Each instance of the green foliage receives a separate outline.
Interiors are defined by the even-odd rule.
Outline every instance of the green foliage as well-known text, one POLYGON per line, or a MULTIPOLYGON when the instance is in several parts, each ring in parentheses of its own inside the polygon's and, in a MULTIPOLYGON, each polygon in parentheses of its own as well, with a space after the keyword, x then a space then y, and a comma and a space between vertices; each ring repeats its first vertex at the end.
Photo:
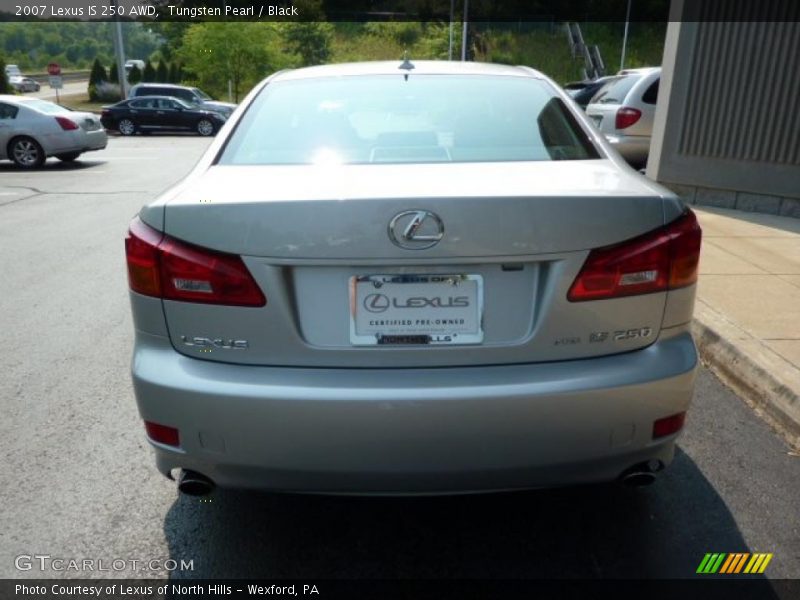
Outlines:
POLYGON ((307 66, 323 64, 329 61, 331 54, 331 44, 333 36, 333 27, 330 23, 322 22, 289 22, 282 27, 283 38, 288 49, 300 57, 300 66, 307 66))
POLYGON ((156 72, 151 62, 148 59, 145 64, 144 70, 142 76, 142 82, 156 82, 156 72))
MULTIPOLYGON (((335 24, 335 32, 332 47, 332 62, 375 60, 401 60, 406 50, 411 60, 447 59, 449 43, 449 25, 433 22, 424 23, 410 22, 369 22, 364 24, 340 22, 335 24)), ((459 54, 460 24, 455 24, 455 55, 459 54)))
POLYGON ((10 87, 5 70, 6 64, 2 56, 0 56, 0 94, 8 94, 12 93, 10 87))
POLYGON ((138 67, 134 65, 128 73, 127 77, 129 85, 134 85, 142 81, 142 71, 138 67))
MULTIPOLYGON (((114 24, 105 22, 65 21, 53 22, 41 21, 37 22, 0 22, 0 51, 4 51, 7 62, 19 65, 23 71, 43 71, 49 62, 57 62, 65 69, 88 69, 96 58, 107 64, 114 55, 112 34, 114 24)), ((156 51, 163 39, 152 30, 151 24, 124 22, 123 27, 127 57, 146 58, 156 51)))
POLYGON ((112 61, 111 67, 109 71, 109 79, 108 79, 110 83, 118 84, 120 83, 119 78, 117 63, 112 61))
POLYGON ((88 88, 89 97, 91 101, 96 101, 98 98, 98 94, 97 89, 100 84, 108 80, 105 68, 104 68, 99 59, 95 59, 90 74, 88 88))
POLYGON ((393 40, 396 44, 406 49, 410 49, 419 39, 422 35, 422 23, 409 21, 407 22, 370 22, 366 24, 364 29, 367 34, 374 37, 393 40))
POLYGON ((236 102, 259 81, 275 71, 290 65, 295 59, 282 48, 281 24, 273 22, 214 22, 193 24, 187 29, 178 55, 187 73, 187 79, 214 96, 221 97, 226 94, 228 81, 231 81, 236 102))
POLYGON ((158 66, 156 70, 156 76, 155 80, 160 83, 169 83, 169 70, 166 61, 162 59, 159 61, 158 66))
POLYGON ((168 78, 168 82, 171 83, 177 84, 181 82, 182 78, 180 71, 180 66, 178 62, 175 61, 170 64, 168 78))
POLYGON ((108 79, 106 71, 104 67, 101 63, 99 59, 95 59, 90 74, 89 81, 90 85, 91 83, 97 84, 108 79))

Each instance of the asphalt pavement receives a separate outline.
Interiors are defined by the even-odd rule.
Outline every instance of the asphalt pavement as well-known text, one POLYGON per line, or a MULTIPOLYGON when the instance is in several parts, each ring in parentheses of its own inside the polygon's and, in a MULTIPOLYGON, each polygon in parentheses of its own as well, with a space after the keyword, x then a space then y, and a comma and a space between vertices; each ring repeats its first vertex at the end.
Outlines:
POLYGON ((475 496, 427 498, 359 498, 302 496, 220 491, 205 499, 179 497, 174 484, 157 473, 135 406, 128 372, 133 335, 128 303, 123 241, 127 223, 139 207, 186 173, 209 143, 198 137, 112 138, 106 150, 86 155, 73 166, 51 160, 39 172, 24 172, 0 162, 0 366, 0 524, 0 577, 73 577, 86 576, 167 577, 167 570, 93 572, 16 570, 15 557, 38 554, 63 559, 192 560, 192 569, 173 571, 171 577, 369 577, 373 578, 534 577, 691 577, 706 552, 769 552, 775 555, 765 574, 771 578, 800 577, 800 528, 796 498, 800 498, 800 458, 743 402, 705 370, 700 372, 695 401, 674 463, 652 487, 638 490, 607 486, 475 496))

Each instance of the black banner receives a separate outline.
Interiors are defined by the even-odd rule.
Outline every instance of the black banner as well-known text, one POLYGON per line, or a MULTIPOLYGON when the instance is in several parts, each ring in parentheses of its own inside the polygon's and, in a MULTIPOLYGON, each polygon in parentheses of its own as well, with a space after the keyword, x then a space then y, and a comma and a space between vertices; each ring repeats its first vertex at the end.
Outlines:
POLYGON ((670 13, 670 0, 577 0, 334 0, 0 0, 0 21, 85 20, 111 21, 120 20, 135 20, 151 22, 252 21, 424 21, 449 22, 450 18, 460 22, 466 16, 469 22, 562 22, 569 21, 622 22, 626 21, 663 22, 670 20, 699 21, 800 21, 800 3, 793 0, 759 0, 756 10, 742 10, 751 1, 733 0, 686 0, 686 4, 673 6, 673 11, 683 11, 670 13))
POLYGON ((195 600, 199 599, 232 600, 251 598, 299 598, 329 600, 365 598, 379 600, 458 598, 462 600, 481 599, 547 599, 551 598, 584 600, 610 596, 616 599, 657 600, 695 599, 713 600, 795 600, 800 597, 800 580, 770 580, 745 576, 733 576, 726 578, 703 578, 680 580, 581 580, 567 581, 545 580, 316 580, 116 580, 110 579, 0 580, 0 595, 1 599, 58 600, 195 600))

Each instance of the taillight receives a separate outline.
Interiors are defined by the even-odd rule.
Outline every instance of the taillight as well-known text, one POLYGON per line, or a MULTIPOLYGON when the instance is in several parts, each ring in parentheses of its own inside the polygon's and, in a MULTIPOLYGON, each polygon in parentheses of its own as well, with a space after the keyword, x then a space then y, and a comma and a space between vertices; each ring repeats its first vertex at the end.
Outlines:
POLYGON ((673 434, 682 429, 685 423, 686 412, 682 412, 680 413, 656 420, 653 425, 652 438, 655 439, 673 434))
POLYGON ((80 127, 73 121, 68 118, 61 116, 56 116, 55 119, 63 130, 67 131, 76 130, 80 127))
POLYGON ((701 230, 692 210, 687 210, 683 215, 668 225, 622 243, 592 250, 568 292, 568 299, 574 302, 636 295, 669 290, 688 286, 696 282, 701 240, 701 230))
POLYGON ((267 300, 239 256, 206 249, 181 242, 152 229, 137 217, 131 224, 125 241, 130 290, 146 295, 180 301, 239 306, 264 306, 267 300))
POLYGON ((167 445, 178 447, 180 445, 179 430, 173 427, 167 426, 152 422, 145 421, 145 426, 148 437, 153 441, 167 445))
POLYGON ((640 119, 642 114, 640 110, 628 107, 622 107, 617 110, 615 124, 615 129, 624 129, 633 125, 640 119))

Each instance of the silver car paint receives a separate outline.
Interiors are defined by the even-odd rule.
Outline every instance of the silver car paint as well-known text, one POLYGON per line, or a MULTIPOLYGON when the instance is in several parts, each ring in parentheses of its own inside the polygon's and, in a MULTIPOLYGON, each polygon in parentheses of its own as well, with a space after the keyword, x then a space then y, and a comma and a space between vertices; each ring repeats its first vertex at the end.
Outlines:
POLYGON ((641 77, 619 103, 590 103, 586 109, 586 114, 604 135, 615 150, 632 163, 639 165, 646 161, 649 151, 656 108, 656 104, 647 103, 642 100, 643 95, 654 82, 660 79, 661 73, 661 68, 636 69, 635 71, 642 73, 641 77), (617 110, 622 106, 634 108, 641 111, 641 117, 635 124, 622 130, 616 129, 615 123, 617 110), (595 119, 600 119, 599 125, 595 119))
MULTIPOLYGON (((240 254, 269 300, 265 308, 238 308, 159 300, 131 293, 136 335, 132 375, 141 417, 181 429, 181 449, 154 444, 162 473, 181 467, 201 471, 222 485, 290 490, 362 493, 424 493, 518 488, 613 479, 632 465, 653 458, 669 463, 676 435, 652 442, 652 421, 688 408, 698 359, 688 329, 695 289, 583 303, 568 303, 565 294, 592 247, 624 240, 675 219, 683 208, 676 196, 633 172, 556 86, 552 84, 604 156, 602 160, 480 165, 358 165, 325 171, 317 167, 226 167, 212 165, 227 136, 267 79, 243 101, 189 177, 142 210, 139 216, 152 226, 192 243, 240 254), (485 341, 481 346, 361 348, 348 345, 347 312, 346 282, 353 275, 392 272, 450 272, 483 274, 486 292, 485 341), (387 222, 398 212, 411 209, 434 210, 446 222, 446 240, 421 254, 394 246, 386 233, 387 222), (248 340, 248 350, 203 352, 180 343, 181 335, 248 340), (590 333, 635 327, 652 329, 652 336, 600 346, 588 343, 590 333), (416 177, 399 177, 395 171, 414 168, 416 177)), ((417 72, 464 72, 546 78, 529 69, 458 63, 417 63, 417 72)), ((292 78, 359 72, 396 72, 395 62, 304 69, 272 76, 292 78)))
POLYGON ((31 107, 27 99, 16 96, 0 95, 0 102, 17 106, 19 110, 15 119, 0 119, 0 159, 6 159, 9 142, 19 136, 27 136, 36 140, 41 146, 46 156, 51 156, 64 153, 93 151, 105 148, 108 140, 106 132, 102 127, 88 132, 82 125, 84 121, 89 120, 100 124, 99 117, 91 113, 71 111, 65 108, 61 114, 45 114, 31 107), (64 131, 55 120, 54 116, 65 116, 80 126, 77 130, 64 131))

